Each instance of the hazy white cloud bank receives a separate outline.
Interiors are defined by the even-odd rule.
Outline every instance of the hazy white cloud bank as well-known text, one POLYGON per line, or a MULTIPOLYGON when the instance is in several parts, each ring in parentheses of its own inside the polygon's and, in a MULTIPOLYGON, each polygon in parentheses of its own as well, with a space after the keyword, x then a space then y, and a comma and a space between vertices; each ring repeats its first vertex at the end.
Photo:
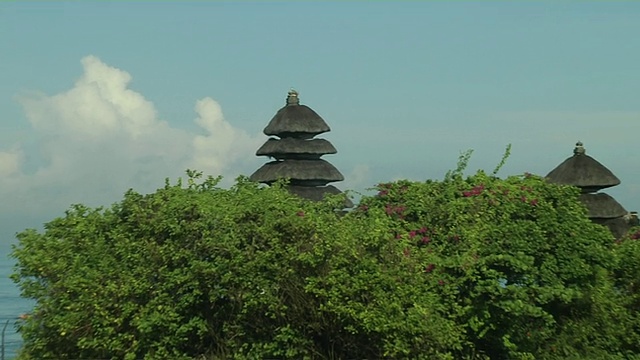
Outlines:
MULTIPOLYGON (((349 170, 348 168, 340 169, 341 173, 344 170, 343 174, 345 178, 345 181, 330 184, 343 191, 350 191, 356 202, 360 200, 360 194, 367 194, 367 189, 376 185, 372 183, 372 170, 368 165, 362 164, 356 164, 349 170)), ((331 162, 331 159, 326 159, 330 162, 331 162)))
POLYGON ((59 213, 70 204, 79 202, 91 205, 108 204, 118 200, 126 189, 133 188, 142 192, 152 191, 163 184, 163 179, 167 177, 174 179, 183 175, 186 168, 201 170, 210 175, 224 175, 229 181, 239 174, 253 171, 256 163, 255 151, 264 140, 262 135, 251 136, 227 122, 218 103, 210 98, 199 99, 195 105, 195 122, 202 128, 199 135, 172 126, 159 118, 154 105, 141 94, 128 88, 132 76, 124 71, 108 65, 93 55, 82 58, 83 74, 70 90, 54 95, 36 94, 22 95, 18 97, 33 131, 33 138, 38 140, 38 150, 28 149, 19 144, 3 144, 9 147, 0 148, 0 196, 3 200, 0 213, 55 211, 59 213))

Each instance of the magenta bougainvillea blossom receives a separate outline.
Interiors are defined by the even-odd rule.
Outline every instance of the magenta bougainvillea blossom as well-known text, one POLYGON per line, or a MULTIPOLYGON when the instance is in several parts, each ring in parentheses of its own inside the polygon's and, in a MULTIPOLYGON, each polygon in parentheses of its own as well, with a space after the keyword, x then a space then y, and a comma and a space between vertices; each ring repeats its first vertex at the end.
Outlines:
POLYGON ((432 272, 435 268, 435 265, 434 264, 430 264, 426 266, 424 271, 427 273, 428 273, 432 272))
POLYGON ((485 188, 485 186, 481 184, 474 187, 469 191, 463 191, 463 193, 462 193, 464 197, 469 197, 481 195, 485 188))

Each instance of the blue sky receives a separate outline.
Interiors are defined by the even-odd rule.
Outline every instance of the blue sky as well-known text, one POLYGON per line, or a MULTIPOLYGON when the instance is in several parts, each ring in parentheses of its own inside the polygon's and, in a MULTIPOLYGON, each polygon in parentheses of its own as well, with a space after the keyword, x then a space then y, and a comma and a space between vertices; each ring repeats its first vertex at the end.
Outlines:
POLYGON ((119 200, 129 187, 147 193, 163 185, 165 177, 177 178, 188 166, 232 179, 239 174, 250 174, 267 160, 254 157, 255 150, 268 138, 260 132, 283 103, 291 86, 300 92, 301 102, 316 110, 333 129, 323 136, 335 145, 339 154, 325 157, 342 171, 346 179, 338 188, 361 190, 381 181, 403 178, 415 179, 440 178, 454 165, 461 151, 474 149, 469 171, 495 168, 507 143, 513 144, 512 154, 501 174, 547 173, 571 154, 576 140, 584 141, 587 152, 612 170, 623 183, 607 191, 629 210, 640 210, 640 180, 636 147, 640 114, 640 2, 540 2, 532 3, 484 2, 204 2, 58 2, 1 2, 0 7, 0 192, 0 238, 7 239, 24 227, 34 227, 61 214, 72 203, 107 205, 119 200))

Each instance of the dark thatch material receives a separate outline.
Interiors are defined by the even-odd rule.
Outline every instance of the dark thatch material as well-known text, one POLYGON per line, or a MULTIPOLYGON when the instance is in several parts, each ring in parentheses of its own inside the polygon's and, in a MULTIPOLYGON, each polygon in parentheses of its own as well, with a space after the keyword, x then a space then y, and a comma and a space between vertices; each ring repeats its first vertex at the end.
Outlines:
POLYGON ((330 127, 326 123, 317 113, 310 108, 304 105, 289 105, 280 109, 272 119, 264 130, 264 134, 271 136, 305 138, 310 138, 319 134, 330 131, 330 127))
MULTIPOLYGON (((321 201, 327 193, 328 194, 333 195, 342 194, 342 192, 334 186, 330 185, 323 187, 315 187, 301 186, 289 185, 288 190, 292 193, 303 198, 315 201, 321 201)), ((344 207, 349 208, 354 207, 352 202, 345 194, 344 207)))
POLYGON ((586 155, 581 143, 578 143, 574 151, 574 155, 563 162, 548 174, 547 177, 550 181, 555 183, 576 186, 581 188, 583 192, 594 192, 602 189, 620 184, 620 180, 608 169, 590 156, 586 155))
POLYGON ((628 232, 633 225, 624 217, 617 217, 619 218, 601 219, 592 219, 593 222, 607 227, 611 232, 613 234, 614 238, 619 239, 628 233, 628 232))
POLYGON ((622 217, 629 213, 617 201, 607 194, 603 193, 599 193, 595 194, 581 194, 579 200, 588 208, 588 217, 591 218, 608 219, 622 217))
POLYGON ((322 159, 316 160, 295 160, 273 161, 265 164, 250 176, 250 180, 258 182, 270 184, 280 179, 290 179, 291 185, 316 186, 323 186, 330 182, 340 181, 345 180, 343 176, 333 165, 322 159))
POLYGON ((333 145, 328 141, 323 139, 317 139, 307 140, 292 138, 285 138, 280 140, 271 138, 261 147, 257 150, 256 155, 261 156, 270 156, 279 159, 289 158, 290 159, 319 159, 322 155, 329 154, 334 154, 338 152, 333 145))
POLYGON ((319 134, 330 131, 329 127, 323 119, 312 109, 304 105, 300 105, 298 94, 294 89, 288 93, 286 106, 280 109, 272 119, 264 130, 265 134, 270 136, 274 135, 282 138, 289 137, 304 139, 311 138, 319 134))

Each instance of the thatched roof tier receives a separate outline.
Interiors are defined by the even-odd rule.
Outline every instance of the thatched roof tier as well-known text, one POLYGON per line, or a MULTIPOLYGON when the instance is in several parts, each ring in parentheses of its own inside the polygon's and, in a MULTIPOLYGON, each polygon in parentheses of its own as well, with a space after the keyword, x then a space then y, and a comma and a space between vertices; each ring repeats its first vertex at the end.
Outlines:
POLYGON ((327 124, 315 111, 308 107, 299 103, 298 93, 292 90, 288 94, 287 105, 279 110, 269 123, 264 130, 265 135, 276 136, 283 138, 290 137, 305 139, 311 138, 319 134, 330 131, 330 127, 327 124))
POLYGON ((615 218, 609 218, 605 219, 599 218, 595 218, 591 219, 594 223, 602 225, 608 227, 612 234, 613 234, 614 238, 619 239, 627 233, 632 226, 625 217, 619 217, 615 218))
POLYGON ((588 217, 593 218, 608 219, 626 216, 628 212, 617 201, 607 194, 603 193, 599 193, 595 194, 580 194, 580 201, 588 208, 588 217))
MULTIPOLYGON (((334 186, 330 185, 322 187, 315 187, 301 186, 289 185, 288 190, 292 193, 303 198, 315 201, 320 201, 328 194, 333 195, 342 194, 342 192, 334 186)), ((353 207, 353 203, 349 198, 345 196, 344 206, 348 208, 353 207)))
POLYGON ((598 191, 598 190, 620 184, 620 180, 608 169, 600 163, 585 153, 582 143, 578 142, 574 151, 574 155, 563 162, 548 174, 547 178, 552 182, 560 184, 571 185, 579 187, 586 193, 598 191))
POLYGON ((328 141, 323 139, 314 139, 308 140, 292 138, 277 139, 271 138, 261 147, 257 150, 256 155, 261 156, 270 156, 279 159, 287 158, 290 159, 319 159, 322 155, 329 154, 334 154, 338 152, 333 145, 328 141))
POLYGON ((316 186, 323 186, 331 182, 340 181, 344 180, 343 176, 333 165, 322 159, 316 160, 295 160, 273 161, 265 164, 250 176, 250 180, 258 182, 270 184, 280 179, 290 179, 291 185, 316 186))

